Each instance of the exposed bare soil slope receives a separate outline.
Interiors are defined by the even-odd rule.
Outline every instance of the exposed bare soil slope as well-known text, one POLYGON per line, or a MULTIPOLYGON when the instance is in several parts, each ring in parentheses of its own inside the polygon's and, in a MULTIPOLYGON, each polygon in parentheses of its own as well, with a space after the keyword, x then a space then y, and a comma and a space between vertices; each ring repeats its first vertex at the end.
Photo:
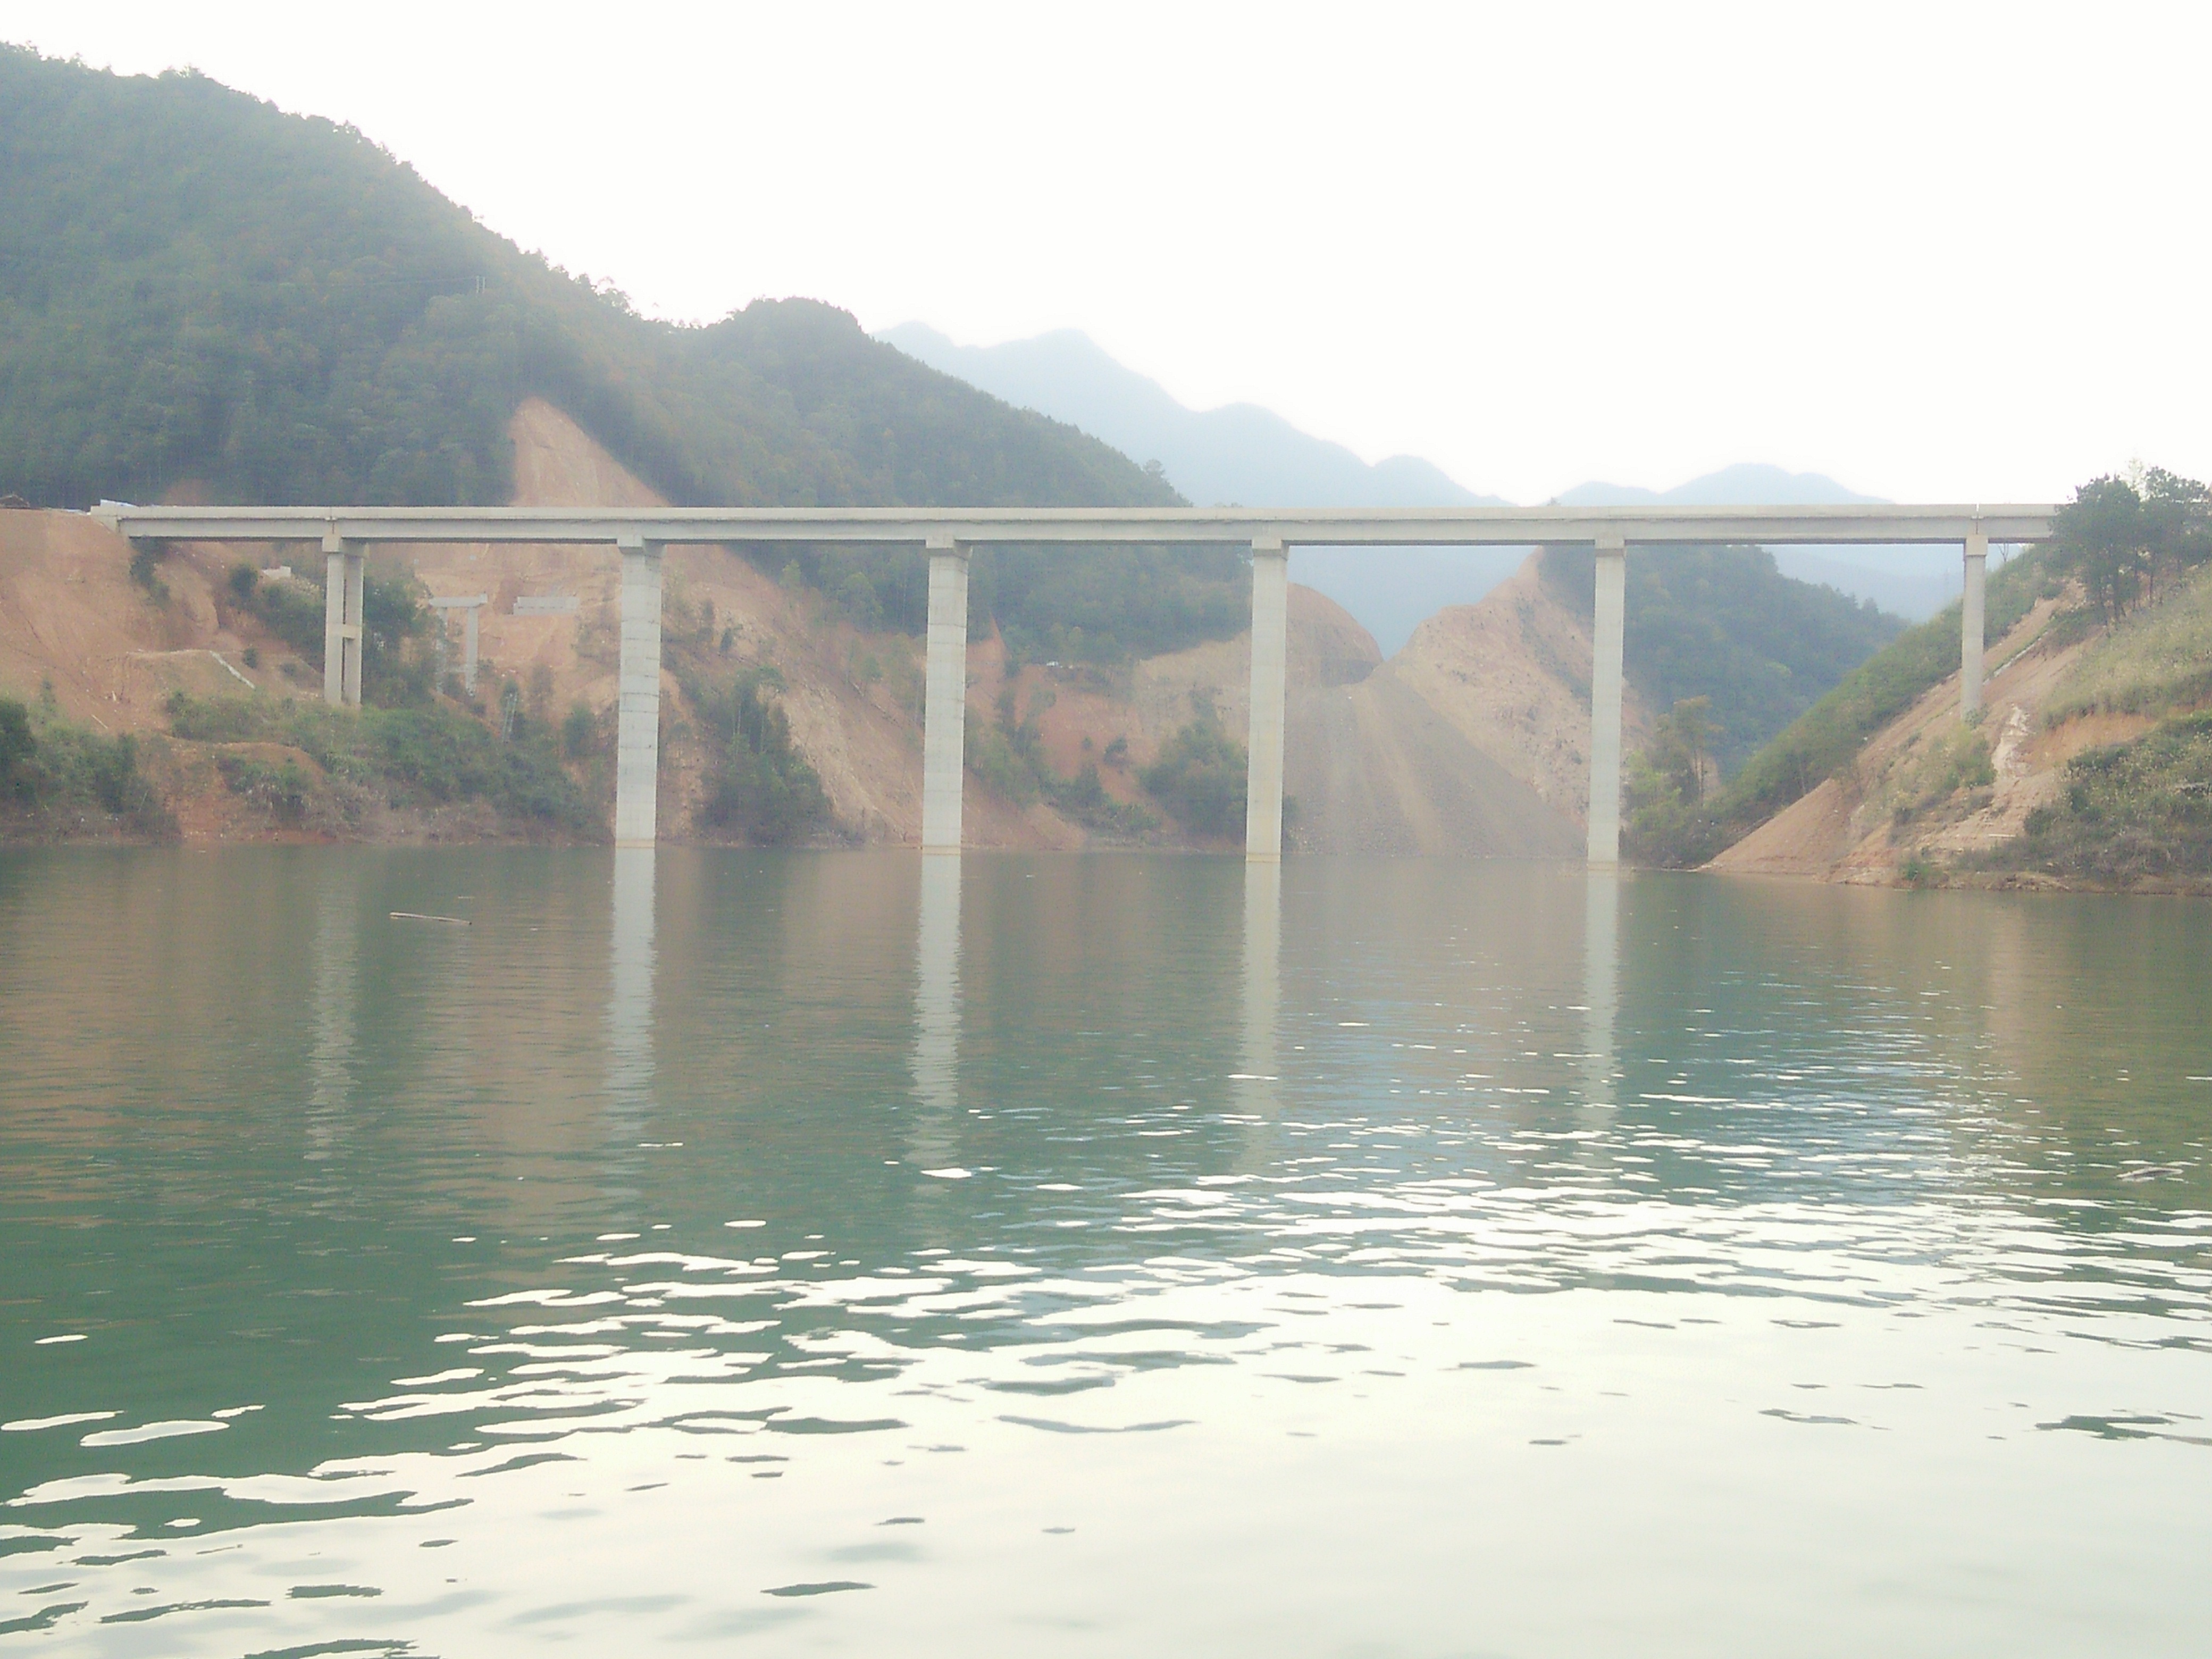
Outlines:
MULTIPOLYGON (((1528 786, 1556 811, 1581 826, 1587 815, 1590 712, 1589 685, 1593 648, 1589 621, 1560 603, 1540 578, 1539 556, 1532 554, 1515 574, 1475 605, 1446 608, 1421 625, 1393 661, 1391 669, 1473 744, 1528 786)), ((1632 685, 1624 695, 1624 745, 1631 750, 1647 738, 1650 720, 1632 685)))
MULTIPOLYGON (((1587 622, 1558 602, 1541 582, 1533 555, 1516 574, 1476 605, 1448 608, 1425 622, 1395 655, 1364 676, 1310 679, 1291 693, 1285 786, 1296 805, 1291 842, 1302 851, 1569 857, 1578 852, 1587 803, 1591 643, 1587 622)), ((1632 743, 1646 729, 1644 708, 1631 691, 1625 716, 1632 743)))
MULTIPOLYGON (((1290 590, 1287 790, 1295 799, 1294 849, 1365 853, 1571 855, 1577 848, 1587 774, 1588 627, 1546 593, 1532 564, 1480 605, 1441 612, 1387 664, 1364 629, 1332 600, 1299 586, 1290 590)), ((130 578, 131 547, 77 514, 0 512, 0 693, 33 699, 48 682, 63 715, 106 731, 165 732, 167 694, 319 696, 321 677, 231 602, 227 577, 236 562, 295 563, 299 580, 319 584, 319 553, 204 544, 178 547, 160 566, 161 602, 130 578)), ((735 551, 672 549, 665 574, 664 631, 724 665, 774 664, 794 741, 820 774, 840 836, 896 843, 919 837, 921 646, 908 635, 858 633, 813 592, 791 590, 735 551)), ((556 720, 575 703, 604 711, 616 697, 619 573, 605 552, 564 547, 465 544, 384 550, 373 555, 380 575, 410 574, 437 598, 481 596, 479 697, 494 710, 508 686, 556 720)), ((1034 717, 1046 761, 1063 777, 1094 764, 1110 798, 1147 806, 1137 775, 1176 732, 1208 708, 1241 739, 1249 727, 1249 636, 1209 642, 1111 671, 1028 664, 1008 684, 1001 641, 980 633, 970 647, 970 730, 998 721, 1006 689, 1017 721, 1034 717)), ((280 839, 343 833, 386 839, 477 838, 501 832, 486 812, 454 808, 436 822, 379 812, 350 827, 316 818, 281 826, 224 787, 211 745, 161 740, 146 758, 190 840, 280 839)), ((651 507, 657 496, 556 407, 532 399, 513 416, 517 505, 651 507)), ((662 835, 694 838, 708 757, 672 672, 663 678, 662 835)), ((1094 836, 1045 804, 1019 806, 969 775, 967 837, 976 847, 1072 848, 1094 836)), ((264 745, 228 745, 270 765, 307 757, 264 745)), ((450 651, 458 667, 462 622, 450 613, 450 651)))
POLYGON ((0 511, 0 694, 33 701, 48 686, 64 716, 108 733, 159 728, 161 702, 175 688, 208 696, 227 686, 240 691, 270 677, 242 667, 243 639, 226 626, 214 596, 226 564, 216 558, 171 558, 158 569, 167 602, 158 605, 131 580, 129 546, 85 516, 36 511, 0 511))

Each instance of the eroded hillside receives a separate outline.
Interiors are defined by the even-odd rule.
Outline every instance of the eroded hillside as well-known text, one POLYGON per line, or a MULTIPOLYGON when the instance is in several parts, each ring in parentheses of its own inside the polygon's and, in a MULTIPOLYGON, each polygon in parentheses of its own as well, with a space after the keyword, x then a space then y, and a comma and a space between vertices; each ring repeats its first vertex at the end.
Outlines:
MULTIPOLYGON (((82 515, 21 510, 0 514, 0 694, 44 705, 52 718, 149 738, 141 756, 189 840, 468 838, 532 832, 481 805, 410 811, 345 793, 305 747, 255 738, 223 742, 173 736, 174 698, 192 699, 201 727, 228 704, 312 711, 320 703, 321 669, 240 597, 240 568, 262 572, 256 589, 312 610, 320 605, 319 551, 197 543, 146 559, 82 515), (305 783, 280 800, 267 780, 286 765, 305 783)), ((691 692, 750 675, 788 722, 793 744, 819 778, 829 811, 816 833, 840 839, 911 843, 920 832, 921 641, 902 631, 860 629, 819 589, 720 547, 671 549, 665 576, 661 817, 667 839, 717 838, 701 812, 715 756, 691 692)), ((1249 635, 1109 667, 1032 661, 1008 675, 1006 641, 988 630, 970 639, 970 761, 1029 734, 1033 777, 1096 777, 1105 801, 1131 811, 1079 815, 1029 789, 996 787, 980 763, 968 781, 967 838, 975 847, 1073 848, 1107 838, 1228 846, 1234 836, 1192 835, 1146 793, 1138 778, 1179 730, 1205 717, 1240 741, 1248 725, 1249 635)), ((491 727, 512 712, 544 726, 579 709, 590 714, 586 749, 566 760, 580 794, 604 817, 619 635, 617 567, 604 553, 572 547, 463 544, 374 550, 371 574, 438 599, 482 597, 477 717, 491 727)), ((517 506, 653 506, 659 497, 555 406, 532 399, 510 421, 517 506)), ((1372 640, 1336 605, 1307 589, 1291 590, 1289 664, 1295 700, 1360 690, 1377 663, 1372 640)), ((459 666, 461 623, 447 612, 442 667, 459 666)))
POLYGON ((1715 870, 1863 884, 1955 881, 2165 887, 2201 885, 2202 826, 2202 710, 2212 696, 2212 571, 2202 571, 2118 625, 2101 622, 2075 582, 2057 583, 1991 647, 1981 715, 1962 720, 1956 673, 1930 688, 1866 742, 1852 763, 1715 858, 1715 870), (2063 846, 2070 825, 2080 846, 2063 846))

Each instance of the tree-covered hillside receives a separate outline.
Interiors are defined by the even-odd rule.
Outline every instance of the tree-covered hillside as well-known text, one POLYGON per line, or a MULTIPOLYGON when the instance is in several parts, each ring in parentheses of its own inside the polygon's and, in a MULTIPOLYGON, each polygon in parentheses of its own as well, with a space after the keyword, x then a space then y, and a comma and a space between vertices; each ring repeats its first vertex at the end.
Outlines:
MULTIPOLYGON (((554 401, 669 500, 688 505, 1161 505, 1177 499, 1165 484, 1074 428, 1015 409, 866 337, 848 314, 811 301, 759 301, 709 327, 679 326, 637 317, 620 294, 553 268, 489 231, 359 132, 295 116, 191 73, 125 78, 0 45, 0 488, 46 505, 81 507, 103 495, 149 501, 188 483, 211 500, 350 503, 495 503, 509 495, 508 416, 528 395, 554 401)), ((1007 550, 979 563, 978 597, 1011 628, 1044 639, 1051 627, 1081 628, 1090 654, 1166 647, 1242 626, 1243 567, 1232 552, 1007 550)), ((919 625, 924 593, 919 556, 803 550, 800 564, 820 585, 896 625, 919 625)))
MULTIPOLYGON (((1651 708, 1663 714, 1682 701, 1708 698, 1711 753, 1724 775, 1733 775, 1750 757, 1905 627, 1903 621, 1830 588, 1782 576, 1771 553, 1755 546, 1638 548, 1627 559, 1624 653, 1626 675, 1651 708)), ((1543 575, 1565 600, 1587 617, 1594 606, 1594 555, 1589 549, 1546 549, 1543 575)))

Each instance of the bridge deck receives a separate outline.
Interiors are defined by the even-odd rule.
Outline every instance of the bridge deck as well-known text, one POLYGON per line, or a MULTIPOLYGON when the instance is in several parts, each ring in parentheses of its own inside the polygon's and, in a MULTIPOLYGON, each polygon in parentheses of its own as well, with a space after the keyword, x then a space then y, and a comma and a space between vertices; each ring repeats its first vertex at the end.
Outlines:
POLYGON ((2048 539, 2056 508, 2047 505, 1844 505, 1809 507, 1112 509, 1109 508, 756 508, 555 509, 516 507, 142 507, 103 503, 94 515, 131 538, 193 540, 580 544, 899 543, 1244 543, 1271 538, 1286 545, 1401 545, 1689 543, 1961 544, 1975 533, 1990 543, 2016 544, 2048 539))

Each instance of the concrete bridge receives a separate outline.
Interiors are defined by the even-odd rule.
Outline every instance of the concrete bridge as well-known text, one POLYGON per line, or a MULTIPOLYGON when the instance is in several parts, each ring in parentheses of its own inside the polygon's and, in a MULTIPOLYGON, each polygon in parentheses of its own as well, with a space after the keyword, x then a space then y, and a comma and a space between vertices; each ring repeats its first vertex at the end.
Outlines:
POLYGON ((922 848, 927 854, 959 852, 964 764, 968 561, 975 547, 1002 544, 1231 544, 1249 548, 1254 572, 1247 860, 1271 863, 1280 857, 1288 551, 1296 545, 1357 546, 1584 544, 1596 550, 1588 856, 1591 866, 1613 866, 1619 853, 1626 558, 1631 546, 1696 544, 1923 544, 1963 550, 1962 714, 1980 707, 1987 546, 2039 542, 2051 537, 2056 508, 2044 505, 1383 509, 551 509, 522 508, 143 507, 104 502, 94 515, 133 540, 320 543, 326 559, 325 696, 334 705, 360 702, 364 554, 370 544, 556 544, 605 545, 623 561, 616 845, 651 846, 656 838, 662 549, 671 544, 855 544, 921 546, 929 557, 922 848))

